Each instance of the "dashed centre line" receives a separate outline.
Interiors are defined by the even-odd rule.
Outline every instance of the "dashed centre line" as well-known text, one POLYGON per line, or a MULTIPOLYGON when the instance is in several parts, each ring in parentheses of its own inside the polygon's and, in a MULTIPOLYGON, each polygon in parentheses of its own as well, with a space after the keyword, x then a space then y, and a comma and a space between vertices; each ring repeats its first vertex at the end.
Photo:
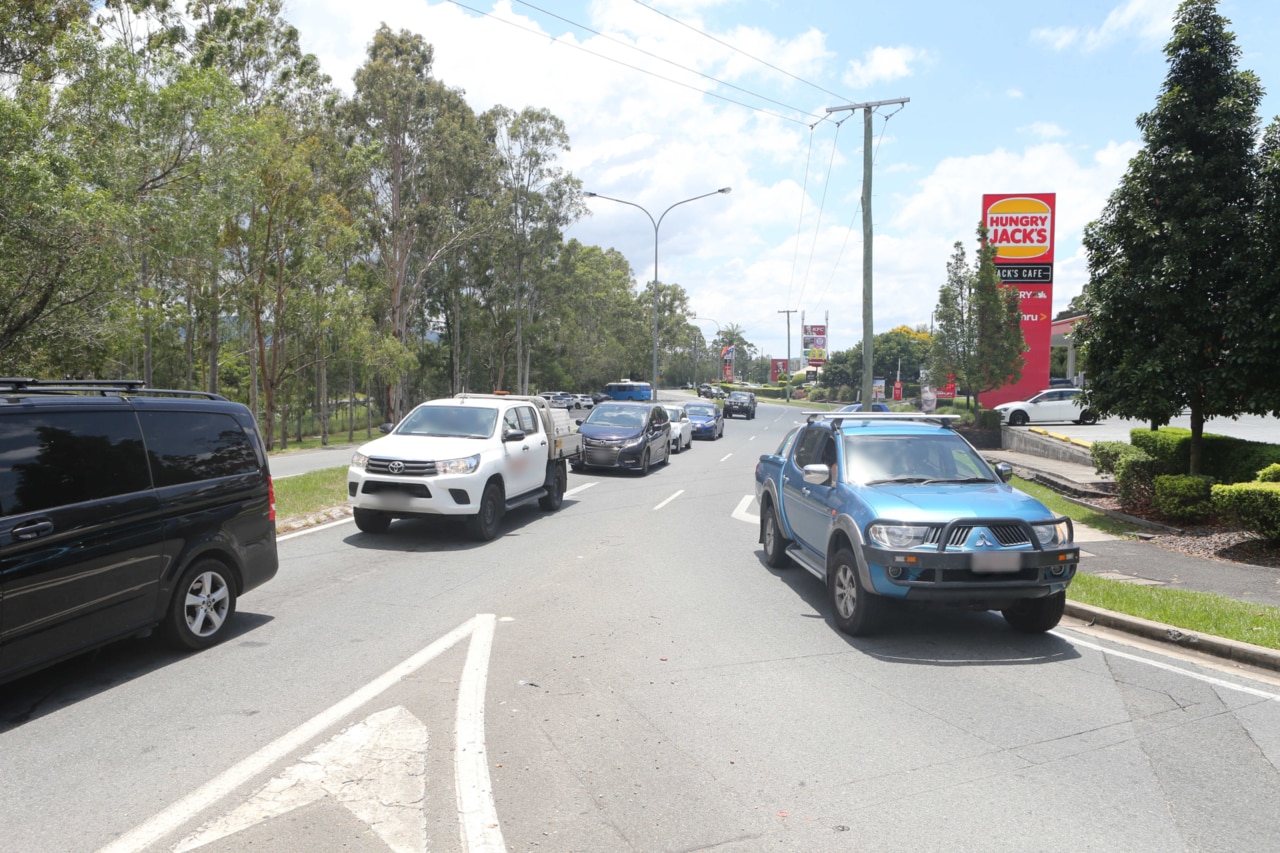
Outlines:
POLYGON ((677 491, 672 495, 655 506, 653 510, 660 510, 668 504, 673 501, 684 493, 684 489, 677 491))

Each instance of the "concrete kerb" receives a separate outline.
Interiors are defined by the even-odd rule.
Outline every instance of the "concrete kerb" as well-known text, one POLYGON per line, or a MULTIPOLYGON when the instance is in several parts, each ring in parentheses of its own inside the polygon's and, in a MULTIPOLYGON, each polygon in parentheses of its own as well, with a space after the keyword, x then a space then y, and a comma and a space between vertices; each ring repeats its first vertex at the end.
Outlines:
POLYGON ((1237 663, 1280 672, 1280 651, 1214 636, 1187 631, 1168 625, 1068 600, 1065 609, 1066 614, 1084 621, 1089 625, 1099 625, 1143 637, 1151 640, 1210 655, 1237 663))

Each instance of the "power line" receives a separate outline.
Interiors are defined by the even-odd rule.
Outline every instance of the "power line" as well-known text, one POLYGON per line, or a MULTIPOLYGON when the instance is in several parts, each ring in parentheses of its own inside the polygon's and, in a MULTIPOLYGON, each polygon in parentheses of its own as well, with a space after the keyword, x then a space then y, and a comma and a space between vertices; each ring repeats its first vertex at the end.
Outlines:
MULTIPOLYGON (((554 44, 572 48, 587 54, 707 96, 721 100, 781 120, 799 124, 809 124, 804 120, 784 115, 707 90, 698 87, 600 53, 588 49, 580 45, 553 40, 554 44)), ((483 17, 489 18, 535 36, 542 40, 546 40, 546 33, 529 28, 468 5, 458 0, 448 0, 454 5, 483 17)), ((683 70, 705 77, 718 83, 722 82, 696 71, 676 64, 683 70)), ((801 109, 782 104, 785 107, 808 117, 814 116, 801 109)), ((741 90, 764 100, 771 100, 753 92, 741 90)), ((724 82, 723 85, 733 86, 724 82)))
POLYGON ((753 60, 796 81, 830 95, 843 99, 844 97, 796 75, 742 50, 731 44, 653 7, 640 0, 634 0, 638 5, 702 36, 716 43, 753 60))

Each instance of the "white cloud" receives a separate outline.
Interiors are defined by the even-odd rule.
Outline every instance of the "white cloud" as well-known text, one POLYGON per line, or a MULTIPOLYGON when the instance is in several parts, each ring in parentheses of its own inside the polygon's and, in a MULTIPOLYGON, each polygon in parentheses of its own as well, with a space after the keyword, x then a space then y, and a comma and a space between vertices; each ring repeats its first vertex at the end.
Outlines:
POLYGON ((1020 99, 1024 97, 1024 93, 1020 90, 1015 88, 1011 88, 1005 91, 1006 96, 1013 99, 1020 99))
POLYGON ((1032 32, 1032 38, 1060 52, 1077 45, 1086 52, 1102 49, 1116 43, 1137 39, 1150 44, 1163 44, 1170 37, 1172 17, 1179 0, 1129 0, 1112 9, 1099 27, 1093 28, 1069 27, 1039 28, 1032 32))
POLYGON ((1049 139, 1058 138, 1067 135, 1067 131, 1056 124, 1051 122, 1033 122, 1032 124, 1024 126, 1018 128, 1019 132, 1026 133, 1044 139, 1049 139))
POLYGON ((864 59, 851 61, 843 77, 843 83, 855 89, 860 89, 874 83, 891 81, 909 76, 913 73, 913 67, 928 62, 931 56, 925 51, 906 46, 896 47, 889 47, 877 46, 866 53, 864 59))

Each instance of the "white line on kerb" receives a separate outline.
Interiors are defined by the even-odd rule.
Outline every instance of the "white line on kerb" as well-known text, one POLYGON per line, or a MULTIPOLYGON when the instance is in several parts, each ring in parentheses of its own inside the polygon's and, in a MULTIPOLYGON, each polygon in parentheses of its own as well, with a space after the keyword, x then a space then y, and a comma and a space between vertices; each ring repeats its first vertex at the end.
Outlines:
POLYGON ((678 490, 672 495, 654 507, 654 510, 659 510, 661 509, 684 493, 684 490, 678 490))
POLYGON ((99 853, 120 853, 145 849, 242 785, 369 702, 446 651, 473 632, 479 617, 474 617, 316 716, 251 755, 100 850, 99 853))
POLYGON ((1054 630, 1050 633, 1076 646, 1081 646, 1108 655, 1117 657, 1188 677, 1219 687, 1236 691, 1259 698, 1276 701, 1280 701, 1280 694, 1240 685, 1210 676, 1200 674, 1175 666, 1135 655, 1104 647, 1065 633, 1060 630, 1054 630))
POLYGON ((723 462, 729 459, 733 454, 734 453, 728 453, 718 461, 723 462))

